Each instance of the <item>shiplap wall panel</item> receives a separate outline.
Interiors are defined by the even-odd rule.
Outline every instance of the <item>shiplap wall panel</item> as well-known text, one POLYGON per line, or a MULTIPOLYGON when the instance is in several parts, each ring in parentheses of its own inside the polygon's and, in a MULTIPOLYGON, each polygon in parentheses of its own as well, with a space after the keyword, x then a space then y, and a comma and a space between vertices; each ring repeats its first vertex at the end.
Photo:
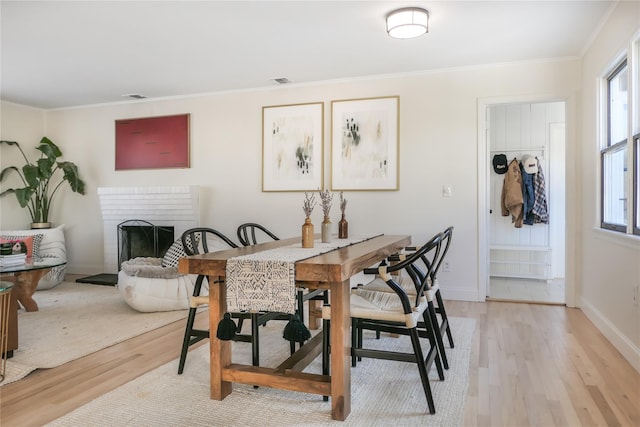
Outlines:
MULTIPOLYGON (((513 104, 494 106, 489 109, 489 135, 491 158, 496 154, 502 153, 506 155, 509 163, 515 158, 520 160, 525 153, 538 158, 547 182, 546 191, 548 203, 550 200, 550 135, 550 124, 555 123, 564 123, 564 103, 559 102, 551 103, 513 104)), ((521 277, 530 277, 549 278, 552 274, 551 255, 543 250, 551 246, 550 226, 546 224, 525 225, 521 228, 515 228, 510 216, 501 216, 501 197, 504 175, 499 175, 492 171, 490 177, 490 208, 492 212, 490 216, 490 247, 495 248, 519 248, 523 250, 507 249, 491 250, 491 273, 495 275, 521 277)))

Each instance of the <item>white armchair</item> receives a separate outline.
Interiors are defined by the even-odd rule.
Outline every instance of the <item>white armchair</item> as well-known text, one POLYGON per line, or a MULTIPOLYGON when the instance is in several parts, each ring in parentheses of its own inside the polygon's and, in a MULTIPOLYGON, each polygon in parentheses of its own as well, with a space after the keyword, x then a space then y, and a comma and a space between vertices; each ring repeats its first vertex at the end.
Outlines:
POLYGON ((162 311, 185 310, 189 308, 189 303, 197 275, 180 274, 174 266, 162 266, 163 258, 139 257, 121 263, 121 270, 118 274, 118 288, 123 298, 130 307, 141 312, 153 312, 162 311))
MULTIPOLYGON (((66 246, 64 232, 64 224, 57 227, 48 229, 12 230, 1 231, 0 234, 3 239, 9 239, 39 235, 43 236, 39 239, 39 246, 34 248, 34 255, 42 257, 59 257, 66 261, 66 246)), ((49 272, 42 277, 38 284, 36 290, 43 290, 52 288, 63 282, 66 272, 66 265, 52 268, 49 272)))

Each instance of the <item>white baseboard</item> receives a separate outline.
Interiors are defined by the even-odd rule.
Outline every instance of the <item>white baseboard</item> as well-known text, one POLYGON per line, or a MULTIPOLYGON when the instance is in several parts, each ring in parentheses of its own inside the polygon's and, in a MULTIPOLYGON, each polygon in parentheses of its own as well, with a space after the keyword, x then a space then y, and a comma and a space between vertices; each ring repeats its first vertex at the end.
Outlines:
POLYGON ((588 302, 582 298, 580 308, 586 316, 623 356, 633 367, 640 374, 640 348, 633 343, 624 335, 598 310, 588 302))
POLYGON ((440 285, 440 289, 443 299, 449 300, 466 301, 476 302, 485 300, 485 298, 480 296, 478 290, 476 289, 471 290, 467 288, 462 288, 452 287, 448 285, 440 285))
POLYGON ((91 275, 105 273, 103 264, 85 264, 67 263, 67 269, 66 273, 68 274, 91 275))

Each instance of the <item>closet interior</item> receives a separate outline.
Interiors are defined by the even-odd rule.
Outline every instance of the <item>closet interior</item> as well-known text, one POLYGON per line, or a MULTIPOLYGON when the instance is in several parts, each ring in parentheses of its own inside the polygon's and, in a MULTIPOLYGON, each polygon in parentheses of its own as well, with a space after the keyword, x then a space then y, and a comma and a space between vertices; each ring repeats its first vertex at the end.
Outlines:
MULTIPOLYGON (((564 124, 565 118, 563 102, 492 105, 487 112, 487 129, 490 146, 490 185, 489 280, 488 295, 490 299, 553 303, 564 303, 564 124), (507 173, 499 173, 493 163, 495 155, 506 157, 507 167, 515 160, 517 168, 525 155, 537 160, 536 173, 541 174, 542 184, 535 188, 542 192, 548 219, 546 223, 538 217, 519 225, 510 212, 504 216, 502 196, 507 173)), ((522 189, 523 199, 527 199, 527 189, 522 189)), ((532 180, 535 174, 528 174, 532 180)), ((512 184, 507 190, 513 191, 512 184)))

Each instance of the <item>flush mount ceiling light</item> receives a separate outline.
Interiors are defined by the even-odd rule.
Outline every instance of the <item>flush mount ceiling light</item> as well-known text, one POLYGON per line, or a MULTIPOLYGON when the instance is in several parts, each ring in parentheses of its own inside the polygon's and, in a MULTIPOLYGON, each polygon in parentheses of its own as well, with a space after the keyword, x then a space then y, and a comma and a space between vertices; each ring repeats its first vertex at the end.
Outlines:
POLYGON ((418 37, 428 32, 428 22, 429 14, 427 10, 420 8, 410 7, 396 10, 389 13, 386 18, 387 30, 390 37, 401 39, 408 39, 418 37))

